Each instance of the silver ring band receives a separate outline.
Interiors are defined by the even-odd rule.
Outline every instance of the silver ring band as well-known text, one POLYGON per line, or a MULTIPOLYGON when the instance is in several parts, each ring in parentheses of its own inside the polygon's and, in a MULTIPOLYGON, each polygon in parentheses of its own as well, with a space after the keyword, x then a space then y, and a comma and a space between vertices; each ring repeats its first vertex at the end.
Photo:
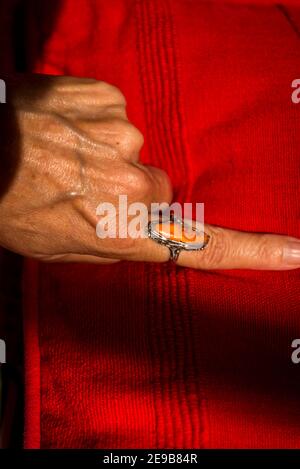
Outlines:
POLYGON ((165 246, 169 248, 170 254, 170 261, 177 262, 181 250, 192 251, 197 251, 204 250, 209 242, 210 236, 204 232, 193 226, 192 229, 197 234, 202 234, 204 237, 202 243, 196 242, 187 242, 174 240, 167 237, 161 233, 159 231, 157 228, 159 224, 163 222, 176 223, 182 226, 187 222, 180 219, 171 216, 169 219, 150 221, 147 228, 148 237, 154 241, 165 246))

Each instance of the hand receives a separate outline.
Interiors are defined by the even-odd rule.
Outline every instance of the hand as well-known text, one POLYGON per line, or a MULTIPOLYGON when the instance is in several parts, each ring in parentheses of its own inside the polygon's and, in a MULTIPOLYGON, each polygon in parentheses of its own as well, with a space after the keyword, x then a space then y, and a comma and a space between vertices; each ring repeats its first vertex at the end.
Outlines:
MULTIPOLYGON (((3 168, 10 168, 6 175, 10 183, 2 184, 4 188, 0 202, 0 245, 23 255, 46 261, 92 262, 103 263, 124 260, 164 262, 169 259, 169 249, 149 239, 99 239, 96 235, 96 209, 100 203, 109 202, 118 208, 118 195, 128 195, 128 203, 143 202, 148 208, 152 202, 171 202, 172 192, 168 176, 159 169, 143 165, 139 161, 139 152, 143 144, 143 135, 127 120, 125 99, 117 88, 95 80, 66 77, 26 76, 7 82, 8 97, 6 105, 1 105, 1 124, 5 134, 5 145, 1 148, 3 168), (10 124, 14 115, 15 125, 10 124)), ((300 268, 300 241, 286 236, 243 233, 207 225, 204 230, 212 237, 204 251, 179 253, 178 265, 204 269, 215 269, 242 268, 280 270, 300 268)))
MULTIPOLYGON (((75 261, 108 262, 124 259, 143 259, 142 249, 135 239, 99 239, 96 235, 96 207, 106 201, 118 207, 118 194, 127 194, 128 204, 136 201, 144 203, 148 208, 153 200, 170 202, 172 195, 169 178, 162 170, 139 164, 139 152, 143 143, 143 135, 127 120, 125 98, 117 88, 106 83, 90 79, 80 79, 68 77, 21 76, 17 79, 7 81, 7 104, 1 106, 0 120, 2 128, 1 133, 6 136, 6 142, 2 151, 2 176, 5 171, 9 184, 2 180, 5 190, 0 202, 0 245, 25 256, 47 261, 75 261)), ((153 245, 152 252, 159 251, 159 247, 153 245)))

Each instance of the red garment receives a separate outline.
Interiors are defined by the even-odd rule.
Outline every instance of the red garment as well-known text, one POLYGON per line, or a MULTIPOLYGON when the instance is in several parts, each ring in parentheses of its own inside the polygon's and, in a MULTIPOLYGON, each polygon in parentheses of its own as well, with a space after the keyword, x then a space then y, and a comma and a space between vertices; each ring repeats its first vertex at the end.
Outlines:
MULTIPOLYGON (((204 272, 164 265, 124 262, 112 266, 39 264, 28 262, 24 280, 25 303, 26 391, 26 447, 137 448, 241 448, 300 447, 300 367, 291 362, 291 341, 300 337, 300 271, 284 272, 228 271, 204 272)), ((300 107, 291 102, 291 82, 300 76, 300 8, 298 1, 282 2, 285 6, 275 6, 276 1, 118 0, 65 0, 58 3, 55 22, 50 34, 47 19, 56 2, 28 2, 28 46, 33 53, 47 33, 47 41, 38 62, 32 65, 37 72, 94 77, 117 85, 127 97, 129 118, 146 136, 141 160, 165 169, 171 177, 175 190, 175 200, 182 202, 204 202, 206 222, 248 231, 284 233, 299 237, 300 107)))

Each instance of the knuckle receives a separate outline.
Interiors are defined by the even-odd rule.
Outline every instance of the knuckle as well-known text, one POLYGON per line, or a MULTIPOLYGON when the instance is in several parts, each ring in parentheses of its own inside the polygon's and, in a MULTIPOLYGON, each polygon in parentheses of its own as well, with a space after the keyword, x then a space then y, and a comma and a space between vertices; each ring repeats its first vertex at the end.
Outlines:
POLYGON ((126 148, 129 153, 136 153, 140 151, 143 146, 144 142, 144 138, 142 134, 137 128, 132 125, 131 126, 129 132, 127 136, 126 148))
POLYGON ((151 194, 152 188, 152 183, 151 179, 148 174, 141 170, 137 168, 132 167, 131 171, 128 172, 128 178, 127 182, 128 192, 134 199, 142 201, 149 198, 149 194, 151 194))
POLYGON ((104 115, 108 117, 113 116, 116 118, 118 118, 126 120, 127 118, 126 109, 124 105, 122 104, 116 103, 118 104, 113 104, 107 105, 103 111, 104 115))
POLYGON ((199 256, 199 268, 209 269, 213 269, 218 268, 224 264, 226 259, 230 257, 232 249, 231 248, 231 244, 229 236, 222 229, 214 228, 210 241, 206 249, 203 251, 202 256, 199 256))
POLYGON ((120 150, 126 155, 138 152, 141 148, 144 142, 143 134, 138 130, 135 126, 125 119, 115 118, 112 124, 115 128, 116 145, 121 146, 120 150))
POLYGON ((121 91, 115 86, 106 82, 102 81, 96 81, 95 85, 99 90, 101 94, 104 94, 109 97, 109 101, 113 104, 117 104, 121 105, 126 106, 126 101, 125 97, 121 91))

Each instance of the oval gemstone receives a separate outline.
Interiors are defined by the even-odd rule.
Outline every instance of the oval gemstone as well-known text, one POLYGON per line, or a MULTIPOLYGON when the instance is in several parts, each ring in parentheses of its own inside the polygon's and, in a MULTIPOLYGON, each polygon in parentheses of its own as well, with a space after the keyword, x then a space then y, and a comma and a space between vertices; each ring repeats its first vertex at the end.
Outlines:
POLYGON ((204 233, 197 230, 191 226, 187 224, 183 224, 175 222, 160 222, 155 226, 155 230, 161 235, 170 240, 175 241, 187 243, 199 243, 205 244, 207 235, 204 233))

